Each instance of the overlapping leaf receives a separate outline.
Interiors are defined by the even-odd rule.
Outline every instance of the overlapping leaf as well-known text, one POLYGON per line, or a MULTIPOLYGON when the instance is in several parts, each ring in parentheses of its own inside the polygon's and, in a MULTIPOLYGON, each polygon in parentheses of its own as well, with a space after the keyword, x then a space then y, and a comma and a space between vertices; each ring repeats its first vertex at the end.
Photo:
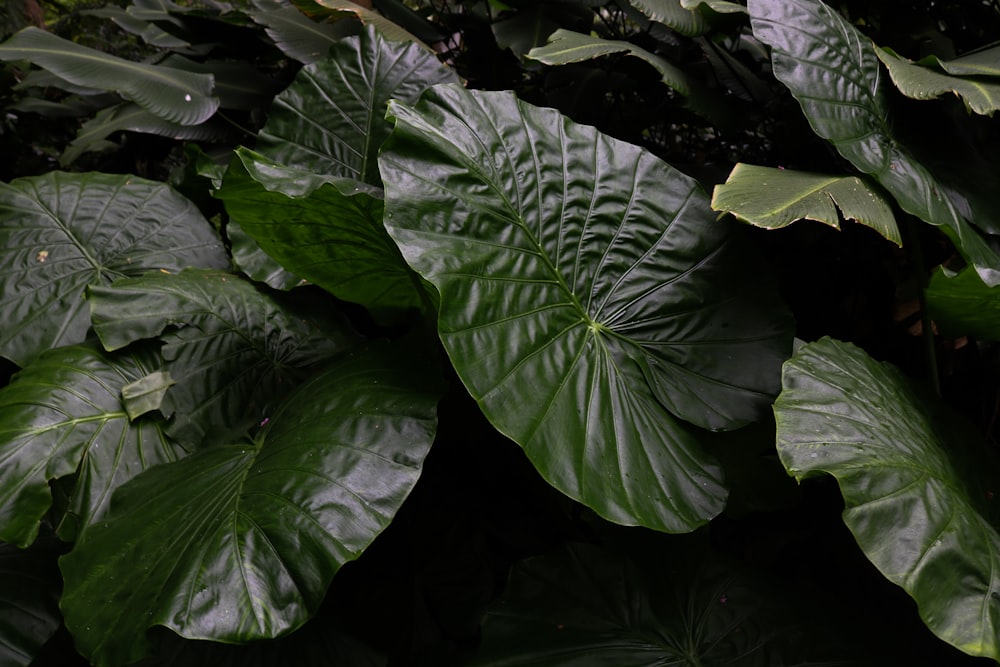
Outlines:
POLYGON ((941 268, 933 274, 926 290, 926 300, 928 311, 938 330, 945 334, 958 336, 973 335, 984 340, 1000 341, 1000 287, 989 287, 984 284, 975 271, 967 268, 950 278, 941 268))
POLYGON ((379 159, 387 194, 386 225, 409 263, 440 290, 439 334, 458 373, 495 427, 520 444, 548 482, 612 520, 673 531, 690 530, 720 511, 725 494, 716 463, 702 451, 681 419, 711 428, 731 428, 756 418, 767 407, 789 339, 787 318, 759 273, 745 274, 751 258, 713 214, 696 183, 644 151, 569 121, 555 112, 523 105, 511 93, 473 93, 456 86, 437 86, 413 109, 393 103, 396 130, 379 159))
POLYGON ((147 353, 109 355, 88 344, 55 349, 45 353, 19 373, 9 385, 0 391, 0 539, 24 546, 35 540, 41 519, 53 503, 48 481, 77 474, 69 509, 70 522, 86 526, 106 511, 111 491, 147 467, 179 458, 185 451, 168 441, 158 423, 142 420, 132 422, 122 403, 121 388, 157 369, 160 362, 158 355, 147 353))
POLYGON ((392 519, 417 480, 436 428, 435 406, 440 386, 416 349, 398 346, 374 346, 340 361, 304 384, 277 409, 255 443, 211 447, 176 463, 152 469, 116 493, 110 515, 84 532, 74 551, 60 561, 66 584, 61 607, 80 651, 98 666, 129 664, 147 652, 146 629, 161 624, 183 636, 234 643, 279 636, 303 624, 318 607, 336 570, 359 555, 392 519))
POLYGON ((840 217, 867 225, 898 245, 902 245, 901 235, 889 204, 879 192, 861 178, 849 176, 835 176, 763 167, 740 163, 734 167, 725 184, 717 185, 713 193, 712 206, 714 210, 728 212, 753 225, 770 229, 782 228, 800 219, 816 220, 840 230, 840 217))
POLYGON ((840 153, 862 172, 873 175, 894 197, 904 210, 932 224, 942 226, 988 285, 1000 285, 1000 258, 961 214, 925 166, 895 139, 889 123, 888 101, 882 83, 879 59, 871 42, 836 12, 818 0, 750 0, 748 5, 755 37, 772 47, 773 74, 795 95, 815 132, 832 143, 840 153))
POLYGON ((109 286, 91 288, 90 296, 94 329, 107 349, 115 350, 141 339, 158 337, 165 342, 162 353, 176 386, 168 391, 177 413, 168 428, 171 435, 192 446, 223 438, 237 437, 266 416, 267 409, 290 392, 312 367, 354 345, 356 337, 344 326, 329 326, 313 314, 307 319, 233 274, 189 269, 177 275, 154 272, 141 277, 119 280, 109 286))
POLYGON ((43 349, 82 342, 90 322, 83 294, 88 285, 108 284, 117 277, 139 275, 153 268, 176 272, 189 265, 223 269, 229 262, 215 232, 193 204, 163 184, 129 176, 52 172, 42 176, 14 180, 9 184, 0 184, 0 263, 4 268, 0 276, 0 354, 23 366, 43 349))
POLYGON ((782 392, 774 406, 778 430, 777 449, 786 469, 798 479, 817 473, 829 473, 838 480, 845 503, 844 520, 867 556, 889 580, 903 587, 917 602, 922 619, 936 635, 967 653, 1000 659, 1000 535, 988 519, 987 489, 979 486, 955 457, 977 446, 966 439, 968 429, 955 417, 914 390, 904 376, 891 365, 876 362, 855 346, 826 338, 804 347, 785 365, 782 392))
POLYGON ((288 6, 250 12, 253 20, 264 26, 268 35, 283 53, 303 63, 309 64, 325 58, 329 50, 339 40, 353 33, 356 26, 350 21, 339 21, 332 23, 321 23, 310 19, 293 6, 288 6))
POLYGON ((700 35, 707 30, 707 24, 696 8, 685 8, 680 0, 630 0, 630 3, 648 17, 666 25, 682 34, 690 36, 700 35))
POLYGON ((896 87, 906 96, 922 100, 931 99, 950 93, 960 97, 964 102, 967 108, 979 114, 992 115, 1000 106, 1000 82, 992 82, 944 74, 911 62, 888 49, 876 48, 876 55, 885 64, 896 87))
POLYGON ((426 88, 438 83, 458 82, 457 75, 438 61, 435 56, 414 45, 387 41, 369 25, 360 36, 342 39, 330 49, 329 56, 301 70, 292 85, 275 98, 266 124, 258 135, 256 150, 275 162, 317 173, 353 179, 378 186, 377 152, 392 128, 385 118, 386 105, 391 98, 412 104, 426 88))

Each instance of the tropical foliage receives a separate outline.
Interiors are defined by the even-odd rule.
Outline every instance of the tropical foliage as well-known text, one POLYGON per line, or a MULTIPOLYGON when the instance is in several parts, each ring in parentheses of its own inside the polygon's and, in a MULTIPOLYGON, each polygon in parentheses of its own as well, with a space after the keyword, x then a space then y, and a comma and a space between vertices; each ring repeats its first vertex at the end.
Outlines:
POLYGON ((234 5, 141 1, 43 14, 26 1, 3 28, 0 145, 11 156, 0 189, 0 660, 3 664, 188 665, 936 665, 1000 659, 1000 515, 994 502, 1000 390, 1000 211, 996 203, 1000 49, 987 43, 1000 27, 996 4, 825 3, 820 0, 455 2, 260 0, 234 5))

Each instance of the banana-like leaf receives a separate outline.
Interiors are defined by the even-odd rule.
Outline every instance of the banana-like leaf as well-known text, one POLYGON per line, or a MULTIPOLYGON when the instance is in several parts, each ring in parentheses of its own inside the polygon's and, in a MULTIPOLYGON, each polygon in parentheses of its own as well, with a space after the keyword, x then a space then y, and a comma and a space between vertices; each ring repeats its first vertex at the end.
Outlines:
POLYGON ((268 35, 279 49, 288 56, 306 64, 310 64, 324 58, 328 52, 339 40, 356 32, 356 23, 348 20, 337 21, 332 23, 320 23, 309 18, 296 8, 289 6, 250 12, 254 21, 264 26, 268 35))
POLYGON ((436 429, 436 404, 440 388, 424 354, 413 346, 375 346, 347 357, 305 383, 284 401, 254 443, 211 447, 175 463, 151 469, 116 493, 108 519, 85 530, 73 551, 59 561, 66 581, 61 605, 78 649, 97 666, 129 665, 148 651, 147 629, 161 624, 185 637, 239 643, 282 635, 302 625, 318 607, 336 570, 359 555, 390 522, 416 482, 436 429))
POLYGON ((10 544, 0 544, 0 581, 4 582, 0 590, 0 663, 6 667, 28 667, 33 664, 37 655, 44 645, 57 631, 62 621, 58 606, 59 592, 59 573, 56 567, 56 558, 60 545, 56 539, 40 540, 30 549, 20 549, 10 544))
POLYGON ((315 0, 316 4, 330 10, 354 14, 361 22, 374 28, 388 40, 399 42, 412 42, 428 51, 433 53, 432 49, 407 30, 393 22, 377 12, 371 10, 349 0, 315 0))
POLYGON ((153 272, 141 277, 119 280, 109 286, 91 288, 90 297, 94 329, 107 350, 119 349, 137 340, 159 337, 165 343, 161 350, 168 370, 177 383, 169 392, 177 413, 167 429, 172 436, 190 446, 241 436, 252 426, 266 417, 268 409, 291 391, 313 366, 353 346, 357 339, 345 326, 335 328, 313 319, 307 319, 233 274, 189 269, 176 275, 153 272))
POLYGON ((495 427, 521 445, 540 472, 555 487, 614 521, 670 531, 690 531, 721 510, 725 495, 717 465, 679 419, 713 429, 732 428, 757 418, 768 408, 790 340, 787 316, 731 226, 717 222, 696 182, 644 151, 572 122, 552 110, 527 106, 510 93, 471 92, 448 84, 430 89, 415 108, 390 104, 397 127, 379 158, 387 196, 386 226, 410 264, 440 290, 439 334, 458 374, 495 427))
POLYGON ((653 20, 664 24, 681 34, 689 36, 694 36, 702 34, 708 29, 707 23, 695 7, 690 9, 683 7, 681 0, 628 0, 631 4, 649 18, 653 20))
POLYGON ((664 84, 683 95, 690 94, 691 88, 685 73, 664 59, 629 42, 605 39, 563 29, 559 29, 550 35, 547 45, 530 50, 526 57, 550 65, 563 65, 569 63, 578 62, 616 53, 625 53, 641 59, 653 66, 661 75, 664 84))
POLYGON ((83 342, 90 321, 83 295, 87 285, 108 284, 117 277, 141 275, 151 269, 178 271, 187 266, 226 268, 229 263, 218 237, 195 205, 165 185, 130 176, 52 172, 42 176, 18 179, 0 186, 0 288, 0 354, 23 366, 44 349, 83 342))
POLYGON ((795 95, 815 133, 832 143, 840 153, 862 172, 873 175, 895 198, 902 209, 932 224, 941 226, 989 285, 1000 285, 1000 257, 959 212, 930 171, 896 140, 890 127, 888 99, 883 89, 880 63, 872 43, 834 10, 818 0, 749 0, 751 23, 756 38, 772 47, 772 66, 774 74, 795 95))
POLYGON ((935 634, 966 653, 1000 659, 1000 534, 988 520, 990 491, 979 486, 968 472, 978 468, 959 465, 956 456, 977 446, 965 440, 970 430, 938 403, 917 392, 897 368, 872 360, 862 349, 826 338, 803 347, 784 367, 782 392, 775 403, 778 454, 789 473, 798 479, 825 472, 836 477, 845 501, 844 520, 863 551, 887 579, 903 587, 917 602, 922 619, 935 634))
POLYGON ((141 353, 110 355, 88 344, 55 349, 44 354, 15 376, 10 385, 0 391, 0 539, 24 546, 35 540, 41 519, 53 503, 48 481, 78 473, 68 513, 73 521, 85 526, 105 513, 112 490, 149 466, 179 458, 185 452, 167 440, 159 423, 143 420, 132 422, 122 402, 121 388, 155 371, 161 362, 157 354, 141 353))
POLYGON ((935 56, 931 56, 921 59, 918 64, 928 66, 937 67, 952 75, 959 76, 1000 77, 1000 45, 971 52, 953 60, 941 60, 935 56))
POLYGON ((939 269, 932 276, 926 291, 926 302, 929 313, 939 331, 945 334, 957 336, 972 335, 984 340, 1000 341, 1000 287, 987 287, 973 269, 965 269, 950 278, 943 270, 939 269))
POLYGON ((221 108, 247 110, 267 107, 275 95, 284 87, 284 83, 265 74, 248 62, 243 61, 237 62, 218 60, 195 61, 178 54, 170 54, 159 63, 160 66, 190 72, 211 75, 214 81, 214 94, 218 97, 221 108))
POLYGON ((922 100, 932 99, 950 93, 960 97, 968 109, 978 114, 991 115, 1000 107, 1000 83, 991 82, 940 73, 901 57, 889 49, 876 47, 875 53, 886 66, 894 84, 907 97, 922 100))
POLYGON ((135 102, 155 115, 168 121, 184 125, 196 125, 206 120, 215 113, 219 105, 218 99, 213 96, 213 78, 209 75, 185 72, 170 68, 130 61, 79 45, 37 28, 30 27, 22 30, 0 45, 0 60, 27 60, 54 73, 73 84, 116 92, 127 99, 135 102))
POLYGON ((419 307, 423 288, 418 277, 410 270, 396 246, 386 233, 382 223, 383 203, 379 190, 355 180, 329 177, 276 164, 242 147, 237 153, 216 196, 224 200, 228 212, 265 252, 294 274, 318 285, 341 299, 364 305, 378 315, 419 307))
POLYGON ((859 177, 827 175, 763 167, 740 163, 735 166, 725 184, 717 185, 713 193, 712 206, 713 210, 731 213, 740 219, 756 226, 771 229, 781 228, 801 219, 816 220, 840 230, 840 217, 858 222, 874 229, 898 246, 902 245, 901 235, 889 204, 882 194, 859 177))
POLYGON ((413 104, 425 89, 437 83, 458 82, 455 72, 445 67, 432 55, 414 45, 388 41, 368 25, 360 36, 343 39, 332 47, 328 57, 302 69, 293 83, 274 100, 267 122, 258 135, 256 150, 275 162, 322 174, 354 179, 374 185, 380 184, 377 166, 378 150, 391 131, 391 125, 384 117, 390 98, 413 104))

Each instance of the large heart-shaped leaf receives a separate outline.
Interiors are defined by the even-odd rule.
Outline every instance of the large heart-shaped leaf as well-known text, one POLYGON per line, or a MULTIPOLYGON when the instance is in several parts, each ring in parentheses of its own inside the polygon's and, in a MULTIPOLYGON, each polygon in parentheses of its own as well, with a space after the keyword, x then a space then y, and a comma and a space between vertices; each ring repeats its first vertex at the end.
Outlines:
POLYGON ((985 340, 1000 341, 1000 286, 988 288, 974 271, 967 268, 953 276, 949 276, 940 268, 933 274, 926 290, 926 299, 928 311, 938 329, 943 333, 959 336, 966 335, 973 335, 985 340))
POLYGON ((364 305, 376 313, 419 307, 423 288, 418 277, 409 268, 382 226, 383 204, 380 190, 355 180, 325 176, 276 164, 254 152, 241 148, 237 153, 216 196, 224 200, 228 212, 265 252, 294 274, 320 286, 341 299, 364 305))
POLYGON ((647 152, 574 123, 554 111, 527 106, 510 93, 469 92, 457 86, 437 86, 413 109, 393 102, 396 129, 379 160, 387 195, 386 225, 409 263, 440 290, 439 334, 460 377, 495 426, 522 446, 545 478, 557 488, 614 521, 672 531, 690 530, 720 511, 725 495, 717 465, 678 418, 713 429, 732 428, 757 418, 768 406, 790 338, 787 317, 759 273, 749 273, 750 253, 732 237, 733 227, 717 222, 697 184, 647 152))
POLYGON ((15 376, 11 384, 0 391, 0 539, 24 546, 35 540, 41 519, 53 503, 48 481, 78 473, 68 511, 70 522, 86 526, 105 512, 113 490, 148 466, 182 457, 185 451, 168 441, 158 423, 145 420, 131 421, 122 403, 121 388, 153 372, 161 362, 153 352, 110 355, 88 344, 57 349, 45 353, 15 376))
POLYGON ((238 437, 264 418, 269 407, 289 393, 313 366, 355 345, 356 338, 345 325, 330 327, 313 314, 307 318, 233 274, 190 269, 177 275, 154 272, 141 277, 118 280, 110 286, 90 288, 94 329, 107 349, 114 350, 141 339, 160 337, 165 343, 161 351, 176 385, 167 391, 177 412, 167 431, 183 443, 193 446, 214 440, 238 437))
POLYGON ((214 82, 212 76, 127 60, 77 44, 40 29, 30 27, 22 30, 0 45, 0 60, 27 60, 54 73, 73 84, 108 91, 114 91, 165 120, 185 125, 195 125, 206 120, 215 113, 219 105, 218 98, 212 97, 214 82))
POLYGON ((55 563, 60 545, 56 539, 46 541, 39 540, 31 549, 26 550, 17 548, 9 544, 0 544, 0 581, 4 582, 0 590, 0 663, 6 667, 27 667, 32 664, 41 648, 58 631, 61 621, 58 605, 59 593, 59 574, 55 563))
POLYGON ((392 128, 385 118, 386 105, 391 98, 412 104, 432 84, 459 81, 454 71, 443 66, 436 57, 412 43, 388 42, 369 25, 360 36, 342 39, 330 49, 329 56, 301 70, 292 85, 275 98, 267 122, 258 135, 256 149, 275 162, 318 173, 354 179, 378 186, 377 152, 392 128))
POLYGON ((854 176, 838 176, 764 167, 740 163, 735 166, 724 184, 717 185, 713 193, 712 209, 733 214, 740 219, 756 226, 772 229, 784 227, 800 219, 816 220, 840 230, 840 216, 867 225, 898 245, 902 245, 901 236, 890 206, 881 193, 864 180, 854 176))
POLYGON ((163 184, 123 175, 51 173, 42 176, 19 179, 0 185, 0 263, 5 268, 0 274, 0 319, 5 323, 0 332, 0 354, 23 366, 44 349, 82 342, 90 322, 83 295, 86 286, 110 283, 116 277, 140 275, 153 268, 176 272, 189 265, 223 269, 229 262, 213 229, 193 204, 163 184))
POLYGON ((772 47, 772 66, 774 74, 795 96, 815 132, 832 143, 840 153, 862 172, 873 175, 896 199, 902 209, 932 224, 942 226, 989 285, 1000 285, 1000 258, 961 214, 928 169, 897 141, 891 128, 888 99, 884 90, 879 61, 872 43, 834 10, 817 0, 750 0, 748 5, 755 37, 772 47))
POLYGON ((375 346, 346 358, 304 384, 280 406, 254 443, 211 447, 173 464, 153 468, 116 493, 108 519, 85 530, 74 550, 60 561, 66 585, 61 607, 80 651, 97 665, 128 665, 149 650, 145 632, 154 625, 164 625, 185 637, 238 643, 281 635, 303 624, 318 607, 336 570, 359 555, 391 520, 414 485, 434 435, 439 384, 414 346, 375 346))
POLYGON ((856 346, 826 338, 802 348, 784 367, 783 390, 774 405, 778 431, 777 446, 783 465, 798 479, 817 473, 829 473, 838 480, 845 502, 844 519, 865 554, 889 580, 901 586, 917 601, 922 619, 936 635, 967 653, 1000 659, 1000 535, 987 519, 988 491, 979 488, 954 456, 975 447, 959 419, 913 389, 903 374, 889 364, 876 362, 856 346))

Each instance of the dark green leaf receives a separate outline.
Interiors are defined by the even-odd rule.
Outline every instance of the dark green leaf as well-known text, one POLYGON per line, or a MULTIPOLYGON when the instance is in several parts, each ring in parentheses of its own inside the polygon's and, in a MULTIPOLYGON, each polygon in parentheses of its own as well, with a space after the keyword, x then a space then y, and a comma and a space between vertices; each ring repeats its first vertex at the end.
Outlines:
POLYGON ((873 175, 896 199, 902 209, 932 224, 942 226, 987 284, 1000 285, 1000 258, 960 213, 925 166, 897 141, 890 126, 888 100, 883 87, 879 60, 872 43, 836 12, 818 0, 749 0, 752 28, 757 38, 772 47, 773 74, 795 95, 815 132, 832 143, 840 153, 862 172, 873 175))
POLYGON ((519 58, 524 57, 531 49, 544 45, 548 37, 560 28, 560 24, 556 17, 550 15, 549 5, 540 2, 538 5, 520 10, 511 16, 502 20, 494 22, 491 26, 493 34, 498 46, 503 49, 509 49, 519 58))
POLYGON ((316 4, 338 13, 350 13, 367 26, 374 28, 388 40, 400 42, 412 42, 431 52, 430 48, 408 31, 377 12, 371 10, 349 0, 316 0, 316 4))
POLYGON ((82 46, 37 28, 29 27, 19 32, 0 45, 0 60, 27 60, 54 73, 73 84, 116 92, 165 120, 185 125, 196 125, 208 119, 218 109, 219 101, 213 97, 213 80, 211 76, 125 60, 109 54, 82 46))
POLYGON ((201 62, 195 61, 176 54, 172 54, 160 61, 161 66, 195 73, 211 75, 214 81, 214 94, 218 97, 220 106, 225 109, 237 109, 248 110, 268 106, 273 98, 284 86, 281 82, 261 72, 249 62, 239 61, 208 60, 201 62))
POLYGON ((629 0, 630 3, 648 17, 665 25, 682 34, 689 36, 699 35, 707 31, 707 25, 700 13, 695 8, 689 9, 685 8, 680 0, 629 0))
POLYGON ((869 226, 897 245, 902 245, 901 236, 890 206, 881 193, 859 177, 837 176, 771 168, 739 163, 733 169, 725 184, 715 186, 711 205, 714 210, 731 213, 740 219, 756 226, 772 229, 784 227, 800 219, 816 220, 840 230, 840 216, 869 226))
POLYGON ((942 333, 955 336, 972 335, 985 340, 1000 341, 1000 287, 987 287, 974 270, 966 269, 953 276, 949 276, 939 268, 932 276, 926 291, 926 300, 929 313, 935 324, 942 333))
POLYGON ((437 86, 414 109, 392 103, 397 128, 379 159, 387 194, 386 225, 412 266, 440 290, 439 334, 459 375, 494 426, 520 444, 548 482, 614 521, 672 531, 690 530, 720 511, 725 497, 717 465, 676 417, 708 428, 732 428, 759 417, 769 406, 790 339, 787 316, 729 224, 717 222, 697 184, 643 150, 573 123, 552 110, 529 107, 509 93, 468 92, 457 86, 437 86))
POLYGON ((215 195, 224 200, 229 215, 254 238, 263 250, 289 271, 322 287, 340 299, 364 305, 378 315, 421 305, 420 279, 407 266, 398 249, 386 233, 382 223, 383 203, 380 190, 354 180, 325 176, 276 164, 251 151, 241 148, 232 163, 221 188, 215 195))
POLYGON ((324 58, 331 47, 341 39, 356 32, 356 23, 346 20, 330 23, 322 23, 311 20, 295 7, 289 6, 251 12, 254 21, 265 26, 268 35, 283 53, 303 63, 309 64, 324 58))
POLYGON ((336 570, 359 555, 387 525, 415 484, 434 435, 438 384, 419 350, 398 346, 376 346, 342 360, 304 384, 282 404, 254 443, 211 447, 173 464, 153 468, 117 493, 108 519, 88 529, 70 554, 60 561, 66 584, 61 607, 80 651, 98 666, 128 664, 148 651, 146 630, 161 624, 184 636, 236 643, 279 636, 303 624, 318 607, 336 570))
POLYGON ((172 436, 191 446, 222 438, 238 437, 263 418, 270 405, 287 395, 310 368, 355 344, 355 337, 346 327, 330 330, 313 317, 307 319, 233 274, 188 269, 180 274, 151 273, 141 277, 120 280, 109 286, 90 289, 94 329, 107 349, 117 349, 140 339, 161 337, 166 368, 177 381, 169 393, 177 413, 167 429, 172 436))
POLYGON ((391 98, 412 104, 432 84, 458 81, 458 77, 430 54, 415 45, 389 42, 369 25, 360 36, 343 39, 331 49, 328 57, 302 69, 291 86, 275 98, 267 123, 258 136, 256 149, 273 161, 317 173, 353 179, 378 186, 377 152, 392 128, 385 119, 386 105, 391 98))
POLYGON ((680 0, 680 3, 683 8, 690 10, 698 9, 702 4, 714 11, 721 14, 740 13, 744 14, 748 13, 747 7, 737 3, 724 0, 680 0))
POLYGON ((942 60, 933 55, 918 61, 922 65, 937 67, 954 76, 1000 77, 1000 46, 994 46, 965 54, 961 57, 950 60, 942 60))
POLYGON ((826 338, 802 348, 784 367, 782 392, 775 404, 779 455, 787 470, 798 479, 822 472, 836 477, 845 501, 844 519, 864 553, 889 580, 903 587, 917 602, 922 619, 936 635, 967 653, 1000 659, 1000 547, 1000 535, 986 518, 989 493, 976 485, 955 457, 970 448, 967 429, 958 418, 913 389, 896 367, 875 361, 855 346, 826 338))
MULTIPOLYGON (((168 371, 155 371, 123 387, 121 392, 123 404, 130 420, 134 420, 146 413, 157 410, 161 410, 168 389, 176 383, 168 371)), ((164 415, 169 416, 171 412, 167 411, 164 415)))
POLYGON ((39 540, 30 550, 19 549, 9 544, 0 544, 0 643, 0 663, 6 667, 27 667, 33 663, 38 652, 57 630, 61 622, 58 603, 60 589, 59 574, 56 563, 59 545, 56 539, 45 541, 39 540))
POLYGON ((225 228, 230 241, 233 260, 242 272, 255 281, 262 282, 275 289, 288 290, 303 284, 303 280, 287 270, 269 255, 263 251, 255 240, 243 230, 239 223, 231 219, 225 228))
POLYGON ((193 204, 163 184, 129 176, 53 172, 42 176, 18 179, 0 186, 0 266, 0 319, 6 324, 0 332, 0 354, 23 366, 44 349, 83 341, 90 322, 83 291, 89 285, 106 284, 119 277, 140 275, 151 269, 178 271, 187 266, 228 267, 228 259, 213 229, 193 204))
POLYGON ((148 467, 183 456, 183 450, 167 441, 159 424, 141 419, 132 424, 122 402, 121 389, 155 370, 161 362, 156 354, 107 354, 93 347, 82 345, 49 350, 15 376, 10 385, 0 391, 0 539, 24 546, 31 543, 37 534, 40 520, 53 502, 48 481, 78 473, 78 477, 68 513, 83 526, 104 514, 113 489, 148 467))

